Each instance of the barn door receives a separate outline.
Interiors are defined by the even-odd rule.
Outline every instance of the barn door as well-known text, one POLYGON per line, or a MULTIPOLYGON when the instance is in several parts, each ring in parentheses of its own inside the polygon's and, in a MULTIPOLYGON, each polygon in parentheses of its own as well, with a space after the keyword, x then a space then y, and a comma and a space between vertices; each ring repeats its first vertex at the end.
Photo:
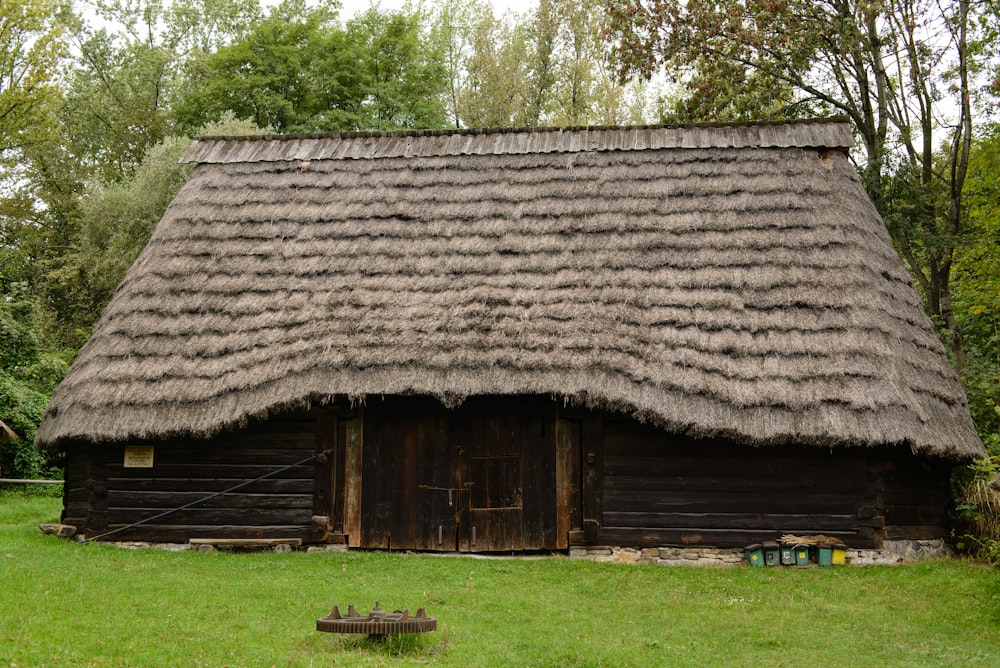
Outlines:
POLYGON ((565 537, 569 523, 568 504, 558 502, 564 495, 557 494, 555 409, 548 402, 498 398, 470 399, 459 408, 447 409, 435 400, 395 398, 369 403, 364 413, 363 446, 345 455, 345 484, 352 483, 344 493, 345 528, 351 547, 476 552, 502 552, 561 548, 566 546, 565 537))
POLYGON ((457 524, 461 498, 452 484, 452 459, 448 446, 449 414, 437 401, 400 400, 370 405, 365 414, 365 434, 362 460, 363 476, 360 510, 360 547, 368 548, 455 551, 457 543, 457 524))
POLYGON ((524 524, 522 445, 520 415, 515 404, 506 402, 487 403, 474 402, 462 408, 456 431, 459 460, 458 480, 461 487, 467 490, 462 496, 466 509, 460 522, 459 551, 474 552, 517 551, 526 550, 524 524))

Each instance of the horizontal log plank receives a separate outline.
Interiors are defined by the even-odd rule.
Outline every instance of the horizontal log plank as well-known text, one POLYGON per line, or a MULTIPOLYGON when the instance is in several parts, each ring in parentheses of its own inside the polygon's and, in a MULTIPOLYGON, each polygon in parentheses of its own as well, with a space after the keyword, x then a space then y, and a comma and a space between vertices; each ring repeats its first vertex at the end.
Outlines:
POLYGON ((846 531, 855 532, 858 527, 858 519, 850 515, 791 514, 681 513, 656 513, 644 512, 618 513, 605 511, 603 526, 609 527, 660 528, 690 528, 719 530, 740 529, 753 529, 807 532, 838 531, 846 531))
POLYGON ((946 531, 943 527, 937 526, 886 526, 884 530, 886 540, 932 540, 941 539, 946 536, 946 531))
MULTIPOLYGON (((205 525, 216 524, 220 525, 237 524, 249 526, 280 525, 311 525, 312 508, 294 509, 215 508, 198 508, 197 506, 164 515, 162 521, 178 525, 205 525)), ((150 520, 161 513, 163 509, 136 508, 130 507, 126 508, 109 506, 107 510, 107 520, 109 524, 128 524, 150 520)))
POLYGON ((611 420, 605 420, 605 446, 614 451, 628 451, 653 457, 667 452, 672 456, 688 456, 696 458, 710 449, 713 456, 726 457, 739 457, 765 455, 769 458, 816 459, 847 461, 867 463, 868 451, 863 448, 849 449, 839 448, 832 451, 828 448, 797 445, 789 446, 757 446, 721 441, 709 441, 684 437, 662 431, 654 427, 648 428, 633 423, 611 420))
POLYGON ((116 531, 100 540, 111 541, 124 541, 137 540, 149 542, 176 543, 187 543, 192 538, 239 538, 256 539, 279 538, 298 538, 304 543, 316 540, 308 528, 298 525, 253 526, 245 525, 230 525, 186 526, 167 524, 145 524, 134 528, 125 529, 123 525, 111 525, 102 531, 88 531, 86 537, 91 538, 106 531, 116 531))
POLYGON ((206 498, 206 493, 201 491, 191 492, 167 492, 123 491, 111 489, 108 493, 108 507, 157 508, 161 509, 174 508, 197 502, 195 507, 204 508, 261 509, 301 509, 312 508, 313 498, 311 494, 298 495, 286 494, 253 494, 240 492, 220 494, 206 498))
POLYGON ((910 490, 894 489, 890 487, 886 489, 881 493, 885 503, 890 505, 931 506, 947 507, 951 499, 950 489, 936 490, 927 488, 910 490))
POLYGON ((654 511, 658 512, 781 513, 856 514, 861 499, 855 496, 836 494, 812 494, 808 495, 728 493, 724 495, 716 495, 693 493, 675 493, 667 495, 658 492, 605 490, 604 511, 633 512, 654 511))
POLYGON ((222 546, 236 547, 255 546, 269 546, 284 545, 299 546, 303 543, 301 538, 190 538, 189 543, 197 546, 201 545, 222 546))
MULTIPOLYGON (((214 444, 210 447, 194 447, 187 445, 151 444, 154 450, 154 459, 162 458, 185 461, 191 460, 204 461, 212 460, 231 461, 237 456, 241 458, 258 459, 276 457, 293 460, 298 452, 304 458, 315 452, 315 436, 310 435, 308 439, 300 440, 293 446, 288 443, 234 443, 228 446, 214 444)), ((124 448, 118 448, 113 460, 123 459, 124 448)))
MULTIPOLYGON (((224 491, 247 482, 244 478, 127 478, 115 477, 108 480, 108 488, 121 491, 178 492, 186 491, 210 493, 224 491)), ((313 476, 308 478, 269 478, 253 482, 239 488, 238 493, 277 494, 312 494, 315 483, 313 476)))
POLYGON ((713 454, 703 454, 699 457, 675 457, 667 453, 657 456, 646 457, 621 454, 606 451, 605 475, 647 474, 652 476, 665 475, 703 475, 707 473, 720 477, 754 478, 761 477, 788 478, 808 477, 828 481, 832 484, 838 481, 864 477, 864 469, 860 462, 831 460, 827 461, 816 461, 808 459, 785 458, 769 459, 763 453, 752 452, 743 457, 730 459, 718 457, 713 454))
POLYGON ((946 519, 946 512, 944 506, 909 506, 887 505, 885 509, 885 525, 928 525, 942 527, 946 519))
POLYGON ((120 465, 108 465, 107 470, 108 478, 147 478, 153 475, 162 478, 232 478, 246 480, 252 480, 266 475, 274 479, 292 478, 307 479, 314 477, 316 468, 310 464, 292 467, 280 472, 276 471, 286 465, 205 464, 191 463, 168 466, 155 466, 151 468, 133 468, 127 469, 120 465))
POLYGON ((73 487, 75 488, 64 489, 63 498, 64 504, 77 503, 89 504, 90 494, 90 490, 82 487, 73 487))
POLYGON ((687 491, 709 493, 717 493, 721 490, 730 490, 738 492, 763 492, 787 494, 812 493, 816 491, 834 491, 847 495, 863 495, 865 488, 864 480, 859 477, 849 480, 838 481, 834 486, 826 477, 822 479, 799 477, 760 478, 748 477, 725 477, 712 474, 681 476, 677 475, 661 476, 636 474, 624 475, 610 475, 606 473, 604 479, 605 489, 612 490, 687 491))

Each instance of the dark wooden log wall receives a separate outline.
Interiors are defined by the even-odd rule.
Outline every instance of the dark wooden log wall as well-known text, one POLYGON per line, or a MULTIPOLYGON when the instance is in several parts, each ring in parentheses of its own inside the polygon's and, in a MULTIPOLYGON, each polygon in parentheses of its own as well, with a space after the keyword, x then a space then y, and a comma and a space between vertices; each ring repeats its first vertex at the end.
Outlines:
POLYGON ((62 522, 76 527, 80 530, 95 525, 98 514, 103 522, 104 500, 93 493, 95 488, 104 489, 106 477, 104 470, 104 457, 95 458, 95 447, 88 443, 84 443, 69 449, 66 455, 64 477, 64 507, 62 513, 62 522), (94 506, 95 502, 102 504, 100 508, 94 506))
POLYGON ((907 449, 821 448, 801 446, 751 448, 740 444, 689 439, 628 420, 605 415, 600 431, 594 418, 583 421, 583 511, 585 528, 589 517, 601 523, 598 537, 573 534, 573 542, 634 546, 695 545, 721 547, 741 547, 751 543, 775 539, 785 534, 822 534, 838 538, 851 547, 876 548, 886 539, 942 537, 946 522, 948 466, 943 462, 932 464, 911 455, 907 449))
POLYGON ((953 463, 941 459, 912 456, 904 449, 893 450, 885 448, 871 451, 868 455, 870 477, 875 480, 876 503, 885 522, 882 533, 887 540, 928 540, 946 538, 949 532, 949 514, 951 499, 950 482, 953 463))
POLYGON ((507 549, 563 549, 569 543, 632 546, 696 545, 736 548, 789 533, 834 535, 853 547, 879 547, 883 540, 941 538, 947 536, 951 462, 913 456, 906 448, 747 447, 736 443, 692 440, 613 414, 558 407, 549 400, 522 398, 504 401, 476 400, 455 411, 429 400, 383 400, 365 409, 336 406, 306 414, 275 419, 205 441, 181 440, 154 443, 153 468, 124 468, 123 445, 77 444, 67 448, 63 519, 92 537, 114 530, 104 539, 184 542, 191 538, 299 538, 306 542, 341 542, 368 547, 405 545, 407 549, 491 551, 489 522, 500 523, 495 544, 507 549), (311 457, 315 459, 213 499, 205 497, 311 457), (516 434, 510 447, 475 431, 488 426, 516 434), (192 507, 131 528, 126 526, 196 501, 192 507), (518 488, 516 502, 489 497, 508 489, 518 488), (485 454, 468 448, 476 443, 495 443, 485 454), (504 484, 506 468, 518 474, 517 484, 504 484), (517 541, 505 537, 509 526, 517 530, 517 541), (477 478, 474 500, 466 483, 477 478), (470 529, 480 523, 474 546, 470 529), (478 473, 475 466, 498 469, 478 473), (450 488, 455 506, 447 506, 450 488), (520 516, 508 521, 504 511, 520 516))
POLYGON ((78 527, 88 538, 108 533, 104 540, 138 540, 156 542, 185 542, 191 538, 239 538, 244 539, 299 538, 305 541, 320 539, 325 532, 313 524, 317 462, 308 461, 236 490, 205 498, 314 456, 318 447, 315 415, 281 418, 206 440, 177 440, 137 444, 154 446, 154 465, 150 468, 124 468, 124 445, 78 445, 67 448, 63 521, 78 527), (192 506, 154 519, 150 518, 195 502, 192 506))

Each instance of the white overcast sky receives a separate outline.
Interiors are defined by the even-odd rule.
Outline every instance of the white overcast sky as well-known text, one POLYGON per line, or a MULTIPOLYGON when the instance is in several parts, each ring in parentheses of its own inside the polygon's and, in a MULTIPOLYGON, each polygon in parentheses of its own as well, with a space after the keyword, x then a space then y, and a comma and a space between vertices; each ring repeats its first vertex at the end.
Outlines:
MULTIPOLYGON (((376 2, 369 0, 342 0, 341 18, 346 20, 352 17, 357 13, 365 10, 374 4, 385 10, 399 9, 405 4, 405 0, 383 0, 376 2)), ((501 15, 509 10, 521 13, 536 6, 538 0, 489 0, 496 14, 501 15)), ((425 0, 430 7, 434 5, 434 0, 425 0)))

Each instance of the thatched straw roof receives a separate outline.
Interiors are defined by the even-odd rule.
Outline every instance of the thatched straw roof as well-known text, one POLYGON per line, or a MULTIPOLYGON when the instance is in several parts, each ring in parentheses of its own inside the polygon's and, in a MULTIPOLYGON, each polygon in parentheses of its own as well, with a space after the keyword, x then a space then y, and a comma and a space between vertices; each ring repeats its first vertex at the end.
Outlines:
POLYGON ((853 141, 846 123, 489 132, 448 132, 202 140, 193 145, 185 159, 199 163, 119 289, 54 397, 38 436, 44 446, 75 438, 99 441, 178 435, 205 436, 255 418, 338 398, 390 394, 434 395, 451 404, 475 394, 536 394, 560 397, 625 412, 689 434, 729 436, 755 444, 790 443, 837 446, 904 444, 915 450, 961 458, 982 452, 959 383, 845 151, 853 141))
POLYGON ((10 443, 19 440, 18 435, 7 425, 2 421, 0 421, 0 443, 10 443))

